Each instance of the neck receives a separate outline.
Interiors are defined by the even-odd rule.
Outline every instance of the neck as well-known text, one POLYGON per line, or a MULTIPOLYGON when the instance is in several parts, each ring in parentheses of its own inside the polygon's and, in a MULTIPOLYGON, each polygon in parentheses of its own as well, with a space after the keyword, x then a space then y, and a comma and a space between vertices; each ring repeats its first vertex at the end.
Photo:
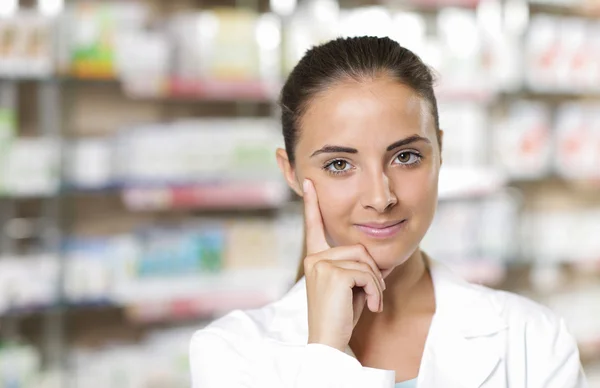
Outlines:
POLYGON ((376 335, 399 326, 398 323, 433 315, 435 308, 435 300, 432 281, 428 270, 429 264, 429 258, 418 249, 410 257, 406 262, 398 266, 385 278, 386 286, 383 297, 384 305, 382 313, 373 313, 365 308, 355 328, 349 345, 358 356, 371 336, 376 335))
POLYGON ((429 304, 424 302, 429 300, 431 283, 428 270, 427 259, 420 249, 417 249, 409 258, 406 262, 396 267, 385 279, 386 285, 386 289, 383 296, 384 302, 384 307, 382 317, 394 319, 407 314, 423 312, 424 308, 427 309, 429 304))
POLYGON ((386 289, 383 294, 383 312, 380 314, 374 314, 374 319, 382 319, 385 321, 395 321, 399 318, 430 311, 432 310, 431 302, 432 287, 431 280, 428 269, 428 259, 419 248, 402 264, 397 266, 385 279, 386 289))

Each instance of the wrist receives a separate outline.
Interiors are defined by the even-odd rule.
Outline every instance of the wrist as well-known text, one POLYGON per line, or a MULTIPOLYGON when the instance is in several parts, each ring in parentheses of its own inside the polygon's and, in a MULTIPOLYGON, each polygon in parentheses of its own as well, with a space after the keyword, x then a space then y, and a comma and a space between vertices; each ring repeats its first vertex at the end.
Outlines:
POLYGON ((345 352, 347 345, 347 343, 342 343, 342 342, 329 339, 314 337, 309 336, 308 343, 309 344, 319 344, 327 346, 342 351, 340 352, 345 352))

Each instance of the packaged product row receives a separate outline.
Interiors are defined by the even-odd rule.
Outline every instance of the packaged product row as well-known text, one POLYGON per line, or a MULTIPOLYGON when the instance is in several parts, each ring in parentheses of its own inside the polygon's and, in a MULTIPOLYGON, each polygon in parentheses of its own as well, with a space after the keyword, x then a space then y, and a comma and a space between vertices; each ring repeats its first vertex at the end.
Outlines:
POLYGON ((600 22, 594 19, 587 19, 576 17, 563 17, 547 15, 537 15, 532 18, 525 42, 526 61, 525 72, 526 82, 530 89, 541 92, 570 93, 592 93, 597 94, 600 90, 600 22))
MULTIPOLYGON (((131 186, 157 186, 233 182, 244 183, 253 182, 264 183, 281 181, 274 153, 276 148, 281 146, 282 140, 274 121, 267 119, 183 120, 168 124, 154 124, 123 131, 116 136, 105 138, 90 138, 64 142, 62 150, 66 155, 65 186, 83 190, 95 190, 131 186)), ((44 137, 16 137, 15 122, 7 112, 0 140, 0 146, 4 151, 0 156, 0 188, 3 193, 17 196, 55 194, 60 186, 60 142, 44 137)))
POLYGON ((54 28, 52 19, 48 17, 33 11, 23 11, 14 17, 0 17, 0 76, 33 78, 50 76, 55 73, 55 56, 56 49, 53 38, 54 28))
POLYGON ((506 115, 494 125, 493 138, 493 146, 494 164, 513 178, 529 180, 541 179, 550 175, 557 175, 566 179, 597 181, 600 177, 600 107, 597 103, 579 102, 564 103, 553 108, 543 102, 520 100, 510 104, 506 115))
POLYGON ((543 92, 598 93, 600 82, 600 32, 600 24, 593 19, 534 14, 529 24, 518 7, 493 8, 493 4, 484 1, 475 9, 444 8, 434 15, 378 6, 344 9, 334 0, 313 0, 299 5, 294 13, 284 18, 273 13, 260 14, 247 9, 229 8, 187 12, 168 17, 160 27, 148 30, 150 11, 145 3, 101 2, 68 5, 59 19, 24 10, 0 21, 0 74, 11 77, 46 77, 54 73, 86 78, 122 78, 128 91, 137 95, 153 96, 176 95, 218 96, 237 95, 254 98, 275 98, 281 79, 311 46, 338 36, 378 35, 391 37, 418 54, 440 74, 439 90, 442 96, 459 94, 480 97, 500 91, 518 90, 524 87, 543 92), (502 23, 501 10, 512 23, 502 23))
POLYGON ((110 304, 125 306, 159 302, 214 299, 213 304, 222 299, 231 299, 228 305, 210 306, 207 315, 234 307, 230 304, 244 295, 257 294, 260 303, 265 297, 279 295, 282 287, 287 287, 295 269, 301 252, 302 218, 283 215, 275 219, 263 218, 223 218, 192 220, 175 225, 166 225, 140 228, 129 234, 106 237, 68 236, 63 245, 61 257, 34 254, 5 256, 0 261, 0 311, 25 310, 47 307, 55 303, 61 286, 68 304, 110 304), (59 285, 61 262, 63 266, 62 286, 59 285))
POLYGON ((520 206, 519 197, 508 190, 500 192, 474 200, 462 200, 443 202, 439 204, 434 220, 422 243, 422 248, 431 256, 445 263, 470 281, 495 286, 501 284, 506 274, 506 268, 509 264, 519 260, 519 244, 520 206))
POLYGON ((196 327, 183 328, 156 330, 148 333, 138 342, 115 342, 99 348, 83 347, 79 346, 68 349, 68 369, 64 371, 56 369, 45 369, 42 365, 40 352, 36 347, 25 343, 3 343, 0 347, 0 383, 3 387, 26 388, 62 388, 68 386, 83 388, 109 387, 122 388, 139 388, 146 387, 167 388, 190 387, 190 374, 188 364, 188 349, 190 340, 196 327))
POLYGON ((271 14, 259 14, 237 9, 223 9, 178 15, 168 21, 166 31, 155 31, 150 34, 142 31, 127 31, 115 48, 116 52, 123 52, 122 58, 140 58, 133 61, 129 59, 120 74, 127 90, 136 95, 219 94, 219 86, 226 91, 228 80, 245 85, 251 90, 237 90, 250 96, 257 87, 250 82, 259 80, 269 85, 264 92, 265 97, 276 98, 278 82, 311 46, 339 36, 346 37, 364 35, 389 36, 417 53, 440 74, 439 90, 442 95, 487 98, 498 89, 516 89, 520 80, 518 31, 500 30, 488 31, 489 21, 482 20, 474 9, 443 9, 430 21, 431 16, 378 6, 342 9, 336 1, 323 0, 301 3, 295 13, 282 20, 271 14), (141 60, 151 53, 153 61, 141 60), (222 81, 220 85, 210 81, 222 81))
POLYGON ((521 226, 523 235, 522 242, 522 249, 523 255, 533 261, 542 265, 569 263, 580 267, 584 271, 597 267, 600 263, 600 219, 600 207, 575 207, 569 210, 560 209, 528 212, 524 214, 521 226))
MULTIPOLYGON (((50 26, 57 37, 55 45, 46 44, 45 59, 58 74, 87 78, 121 78, 129 92, 138 96, 174 96, 188 95, 212 98, 236 96, 275 99, 283 75, 288 73, 305 51, 315 44, 340 36, 374 35, 391 37, 418 54, 440 74, 439 88, 442 95, 463 95, 480 98, 488 96, 498 90, 514 90, 521 86, 522 73, 520 36, 526 27, 526 22, 502 23, 499 10, 482 3, 478 9, 444 8, 433 14, 376 6, 345 9, 335 0, 312 0, 300 4, 293 14, 258 13, 245 8, 220 8, 198 11, 188 11, 170 16, 150 29, 150 12, 147 4, 127 2, 87 2, 67 5, 63 14, 57 18, 39 16, 45 26, 50 26)), ((17 13, 6 21, 20 27, 22 18, 27 19, 30 15, 17 13)), ((8 76, 17 75, 11 68, 20 70, 29 66, 0 67, 0 72, 8 76)), ((509 19, 516 12, 512 20, 523 20, 518 11, 508 6, 504 11, 509 19)), ((48 73, 38 72, 41 77, 48 73)), ((15 48, 6 52, 19 51, 15 48)))

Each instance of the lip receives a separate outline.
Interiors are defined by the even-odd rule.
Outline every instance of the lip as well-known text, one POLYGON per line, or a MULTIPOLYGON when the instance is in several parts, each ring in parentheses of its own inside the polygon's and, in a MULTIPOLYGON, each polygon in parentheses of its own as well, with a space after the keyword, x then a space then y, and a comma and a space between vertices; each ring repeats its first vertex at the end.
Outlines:
POLYGON ((391 221, 383 223, 375 223, 355 224, 356 227, 362 232, 370 237, 382 239, 391 237, 395 235, 404 228, 407 221, 406 219, 398 221, 391 221))

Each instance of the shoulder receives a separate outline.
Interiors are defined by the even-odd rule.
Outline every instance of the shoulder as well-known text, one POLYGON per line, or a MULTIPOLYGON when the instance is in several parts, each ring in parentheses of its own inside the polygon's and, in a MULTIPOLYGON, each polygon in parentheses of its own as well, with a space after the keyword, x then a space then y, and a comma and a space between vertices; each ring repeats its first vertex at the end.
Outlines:
POLYGON ((557 328, 561 325, 562 318, 546 306, 527 297, 510 292, 501 290, 496 290, 481 286, 474 286, 482 293, 489 297, 500 315, 510 324, 516 324, 539 328, 557 328))
POLYGON ((305 342, 306 310, 305 284, 298 283, 282 298, 261 308, 245 310, 235 310, 214 321, 204 328, 195 332, 190 342, 189 357, 193 386, 207 388, 217 387, 266 386, 286 386, 269 380, 281 378, 280 374, 269 373, 276 367, 285 376, 295 376, 294 372, 284 373, 294 366, 290 361, 299 357, 302 346, 294 346, 305 342))
POLYGON ((260 369, 257 363, 264 358, 264 329, 264 325, 269 314, 270 305, 263 308, 254 310, 235 310, 214 321, 204 328, 196 331, 192 337, 189 346, 189 361, 193 387, 199 387, 248 386, 257 379, 255 372, 260 369))
POLYGON ((558 329, 562 323, 562 318, 546 306, 527 297, 511 292, 493 289, 477 284, 468 283, 468 287, 472 293, 482 296, 492 307, 493 314, 499 316, 503 322, 513 329, 518 328, 539 329, 543 331, 558 329))
POLYGON ((209 343, 213 346, 220 344, 234 343, 238 348, 247 345, 255 346, 257 341, 263 341, 271 340, 283 342, 300 342, 307 331, 306 313, 307 315, 305 287, 304 282, 299 282, 281 298, 260 308, 243 310, 235 310, 216 320, 194 334, 191 341, 192 347, 202 343, 209 343))
POLYGON ((543 325, 555 326, 559 324, 560 319, 548 308, 539 303, 520 295, 508 291, 498 290, 474 283, 468 282, 444 265, 436 262, 432 272, 434 283, 435 293, 440 305, 450 306, 452 310, 459 309, 464 316, 484 323, 494 321, 501 322, 506 326, 543 325))
POLYGON ((194 348, 219 347, 231 348, 231 344, 235 344, 238 348, 244 344, 259 340, 265 337, 266 332, 273 310, 273 305, 268 305, 259 309, 245 310, 235 310, 230 312, 222 317, 215 320, 205 327, 195 332, 191 340, 192 351, 194 348))
POLYGON ((490 289, 485 287, 475 286, 480 291, 489 297, 514 338, 522 338, 527 349, 536 349, 536 354, 545 349, 549 352, 545 356, 564 354, 577 354, 578 352, 576 340, 569 330, 563 318, 547 307, 526 297, 510 292, 490 289))
POLYGON ((484 288, 480 291, 489 295, 496 305, 508 328, 509 351, 512 358, 516 360, 522 357, 523 363, 519 368, 525 367, 527 380, 532 386, 555 387, 586 387, 585 376, 581 368, 580 357, 577 341, 568 328, 563 318, 556 314, 549 308, 528 298, 509 292, 492 290, 484 288))

